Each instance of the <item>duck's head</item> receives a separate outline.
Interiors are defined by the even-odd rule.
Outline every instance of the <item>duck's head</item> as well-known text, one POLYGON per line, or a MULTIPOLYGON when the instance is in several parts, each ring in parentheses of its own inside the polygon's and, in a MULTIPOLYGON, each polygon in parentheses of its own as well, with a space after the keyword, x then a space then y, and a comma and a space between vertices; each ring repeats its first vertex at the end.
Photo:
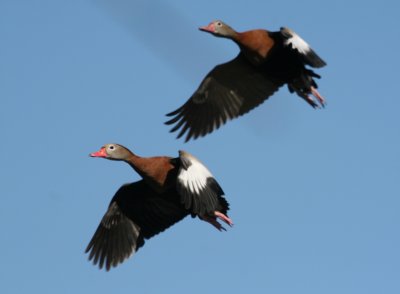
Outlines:
POLYGON ((214 36, 228 38, 232 38, 235 36, 236 32, 229 26, 222 21, 220 20, 215 20, 206 26, 200 27, 199 30, 213 34, 214 36))
POLYGON ((121 161, 122 160, 127 160, 132 154, 132 152, 125 147, 121 145, 113 143, 109 143, 111 144, 106 144, 100 148, 100 150, 96 152, 90 153, 90 156, 93 157, 105 158, 111 160, 117 160, 121 161))

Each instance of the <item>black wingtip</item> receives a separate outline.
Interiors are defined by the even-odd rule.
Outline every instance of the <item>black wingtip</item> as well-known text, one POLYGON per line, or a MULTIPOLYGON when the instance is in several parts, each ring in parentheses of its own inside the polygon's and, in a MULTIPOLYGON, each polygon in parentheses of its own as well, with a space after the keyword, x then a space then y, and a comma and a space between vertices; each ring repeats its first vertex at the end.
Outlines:
POLYGON ((306 63, 312 67, 317 68, 321 68, 327 65, 327 63, 321 58, 311 49, 310 50, 305 56, 306 62, 306 63))
POLYGON ((166 114, 166 116, 171 117, 169 116, 173 116, 179 113, 183 108, 183 106, 182 106, 177 109, 173 111, 166 114))

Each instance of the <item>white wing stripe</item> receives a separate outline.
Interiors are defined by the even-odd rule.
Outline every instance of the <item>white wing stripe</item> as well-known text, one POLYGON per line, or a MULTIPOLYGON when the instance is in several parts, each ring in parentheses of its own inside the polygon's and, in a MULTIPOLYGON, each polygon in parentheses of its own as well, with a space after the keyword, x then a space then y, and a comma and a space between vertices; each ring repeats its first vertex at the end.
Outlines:
POLYGON ((285 41, 285 45, 287 45, 292 44, 293 48, 297 49, 300 53, 305 54, 310 51, 310 47, 307 42, 304 41, 301 37, 296 34, 292 33, 292 37, 288 39, 285 41))
POLYGON ((187 170, 183 169, 182 168, 177 178, 182 185, 193 193, 198 194, 206 187, 207 182, 207 178, 213 177, 209 170, 206 167, 196 160, 190 158, 191 165, 189 166, 187 170))

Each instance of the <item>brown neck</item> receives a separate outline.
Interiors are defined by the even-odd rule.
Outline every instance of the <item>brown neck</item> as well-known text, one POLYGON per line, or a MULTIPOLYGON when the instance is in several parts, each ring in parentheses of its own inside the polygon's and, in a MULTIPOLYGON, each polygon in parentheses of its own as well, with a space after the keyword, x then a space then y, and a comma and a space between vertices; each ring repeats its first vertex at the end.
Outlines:
POLYGON ((169 184, 170 184, 167 180, 171 170, 175 168, 170 162, 170 157, 149 157, 145 158, 132 154, 126 161, 151 187, 157 191, 157 192, 161 192, 170 187, 169 184))
POLYGON ((229 38, 236 43, 239 44, 241 39, 241 34, 243 34, 235 31, 233 31, 233 32, 229 38))
POLYGON ((146 174, 144 170, 145 164, 146 159, 139 156, 138 156, 132 152, 131 151, 131 155, 124 161, 126 162, 140 175, 141 175, 143 178, 146 174))

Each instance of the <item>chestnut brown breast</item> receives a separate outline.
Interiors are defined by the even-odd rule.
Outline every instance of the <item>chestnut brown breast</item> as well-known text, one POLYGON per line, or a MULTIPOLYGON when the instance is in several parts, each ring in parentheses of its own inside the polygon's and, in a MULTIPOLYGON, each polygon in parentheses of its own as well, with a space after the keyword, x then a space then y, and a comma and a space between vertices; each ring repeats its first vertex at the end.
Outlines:
POLYGON ((165 156, 159 156, 155 157, 150 157, 146 158, 140 157, 133 157, 128 160, 128 162, 143 178, 155 191, 161 193, 172 187, 176 185, 176 178, 178 170, 176 166, 172 162, 172 158, 165 156))
POLYGON ((248 60, 254 65, 258 65, 262 63, 267 58, 269 53, 275 44, 274 40, 270 37, 268 31, 264 30, 253 30, 241 33, 238 33, 236 40, 235 40, 238 44, 248 60))

